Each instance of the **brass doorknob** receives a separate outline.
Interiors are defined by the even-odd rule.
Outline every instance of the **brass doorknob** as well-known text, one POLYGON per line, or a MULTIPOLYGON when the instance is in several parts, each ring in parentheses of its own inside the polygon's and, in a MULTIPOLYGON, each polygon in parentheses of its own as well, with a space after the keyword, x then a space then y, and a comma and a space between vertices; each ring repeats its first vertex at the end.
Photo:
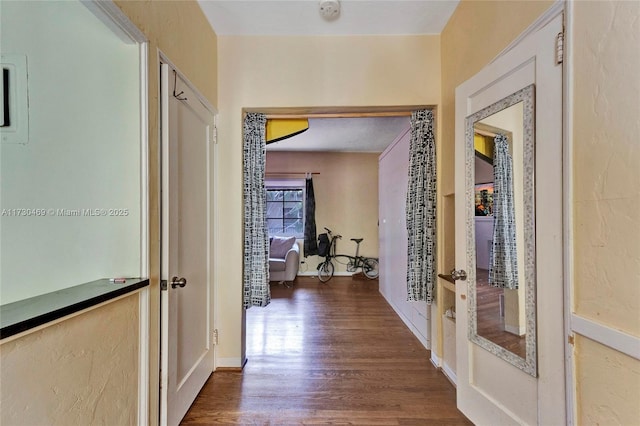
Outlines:
POLYGON ((179 279, 177 278, 179 277, 173 277, 171 281, 171 287, 174 288, 178 287, 182 288, 186 286, 187 282, 187 280, 183 277, 179 279))
POLYGON ((457 280, 461 280, 463 281, 467 279, 467 274, 465 270, 458 270, 452 269, 450 275, 451 273, 451 277, 454 281, 457 280))

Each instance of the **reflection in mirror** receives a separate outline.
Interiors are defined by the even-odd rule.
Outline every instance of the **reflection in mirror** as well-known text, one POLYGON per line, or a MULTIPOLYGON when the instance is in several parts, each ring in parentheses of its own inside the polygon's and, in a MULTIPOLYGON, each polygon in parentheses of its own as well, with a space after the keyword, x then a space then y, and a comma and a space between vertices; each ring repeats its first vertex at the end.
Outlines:
POLYGON ((467 118, 467 131, 466 135, 468 166, 467 192, 470 203, 469 215, 474 225, 469 227, 469 247, 475 247, 475 278, 469 279, 470 310, 470 340, 531 374, 536 376, 534 244, 533 142, 533 86, 529 86, 467 118))

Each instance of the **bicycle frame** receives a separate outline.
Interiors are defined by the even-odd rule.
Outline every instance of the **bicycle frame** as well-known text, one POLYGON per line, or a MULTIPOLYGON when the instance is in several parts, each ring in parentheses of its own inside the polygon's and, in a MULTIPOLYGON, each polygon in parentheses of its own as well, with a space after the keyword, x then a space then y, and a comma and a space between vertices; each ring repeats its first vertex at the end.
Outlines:
POLYGON ((318 276, 321 282, 325 282, 332 278, 335 268, 331 259, 336 259, 336 262, 347 265, 347 271, 354 272, 360 267, 365 276, 370 279, 374 279, 378 277, 378 259, 359 255, 359 246, 363 239, 351 239, 357 244, 355 256, 343 254, 336 254, 336 246, 337 240, 342 238, 341 234, 333 236, 332 231, 325 227, 329 238, 329 248, 324 260, 318 266, 318 276), (346 258, 349 260, 346 264, 337 260, 339 258, 346 258))

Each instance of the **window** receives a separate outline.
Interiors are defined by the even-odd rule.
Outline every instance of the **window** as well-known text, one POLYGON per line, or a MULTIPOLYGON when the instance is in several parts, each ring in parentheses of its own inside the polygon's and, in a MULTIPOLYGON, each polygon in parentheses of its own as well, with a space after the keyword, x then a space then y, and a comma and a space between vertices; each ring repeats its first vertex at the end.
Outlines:
POLYGON ((304 186, 297 182, 278 183, 272 182, 266 182, 267 190, 267 224, 269 236, 279 235, 280 236, 294 236, 302 238, 304 231, 304 186))

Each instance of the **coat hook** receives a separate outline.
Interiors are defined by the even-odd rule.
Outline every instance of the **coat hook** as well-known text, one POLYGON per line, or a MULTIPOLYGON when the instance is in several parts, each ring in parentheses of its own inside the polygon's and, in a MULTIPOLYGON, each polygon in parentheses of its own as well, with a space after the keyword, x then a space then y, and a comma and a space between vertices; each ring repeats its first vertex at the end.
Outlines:
POLYGON ((177 80, 177 72, 174 70, 173 69, 174 75, 174 81, 173 96, 177 99, 182 101, 186 101, 187 99, 187 97, 182 97, 180 96, 184 94, 184 91, 179 91, 181 92, 176 94, 177 80))

